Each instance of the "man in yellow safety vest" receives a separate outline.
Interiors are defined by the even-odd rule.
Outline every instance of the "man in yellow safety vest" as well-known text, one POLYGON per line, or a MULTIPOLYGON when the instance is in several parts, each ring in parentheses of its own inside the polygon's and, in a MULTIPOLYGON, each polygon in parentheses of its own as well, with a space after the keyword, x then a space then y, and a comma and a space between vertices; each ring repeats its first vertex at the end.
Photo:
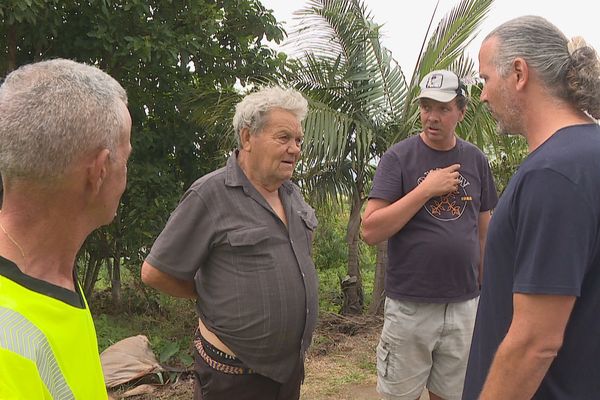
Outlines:
POLYGON ((90 312, 74 271, 76 255, 87 236, 95 229, 112 221, 126 184, 127 160, 131 151, 130 138, 131 123, 125 90, 111 77, 97 68, 68 60, 56 59, 23 66, 9 74, 0 88, 0 169, 4 188, 2 208, 0 212, 0 399, 106 399, 107 395, 99 359, 96 335, 90 312))

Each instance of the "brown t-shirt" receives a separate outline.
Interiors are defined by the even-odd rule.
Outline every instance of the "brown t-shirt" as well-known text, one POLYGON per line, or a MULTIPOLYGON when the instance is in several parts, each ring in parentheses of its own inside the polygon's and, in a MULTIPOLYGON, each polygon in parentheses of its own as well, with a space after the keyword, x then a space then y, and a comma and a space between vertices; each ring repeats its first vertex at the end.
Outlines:
POLYGON ((297 186, 288 181, 279 188, 279 194, 289 223, 287 227, 249 181, 239 166, 234 153, 229 159, 226 166, 199 179, 188 189, 153 246, 146 261, 163 272, 183 280, 194 279, 198 295, 197 310, 204 324, 247 365, 259 373, 280 382, 286 381, 310 344, 318 313, 317 277, 312 258, 312 235, 317 223, 315 212, 303 199, 297 186))

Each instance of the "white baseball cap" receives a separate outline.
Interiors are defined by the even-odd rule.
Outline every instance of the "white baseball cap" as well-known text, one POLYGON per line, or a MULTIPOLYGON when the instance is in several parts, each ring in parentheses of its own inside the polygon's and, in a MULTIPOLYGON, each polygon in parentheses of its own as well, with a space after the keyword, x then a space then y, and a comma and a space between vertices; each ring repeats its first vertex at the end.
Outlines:
POLYGON ((463 86, 455 73, 447 70, 437 70, 429 73, 423 78, 420 84, 421 91, 416 99, 427 98, 442 102, 451 102, 458 94, 465 95, 463 86))

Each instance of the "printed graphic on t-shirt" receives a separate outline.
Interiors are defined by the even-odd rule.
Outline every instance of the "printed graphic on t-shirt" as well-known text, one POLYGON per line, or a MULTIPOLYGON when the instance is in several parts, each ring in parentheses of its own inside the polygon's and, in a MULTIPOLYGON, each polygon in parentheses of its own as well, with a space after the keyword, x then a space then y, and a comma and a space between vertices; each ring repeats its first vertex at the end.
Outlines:
MULTIPOLYGON (((440 221, 450 221, 455 220, 461 217, 465 209, 468 202, 472 201, 472 196, 469 196, 465 188, 470 185, 467 179, 459 173, 459 186, 457 191, 444 195, 432 198, 423 206, 431 216, 440 221)), ((430 171, 427 171, 424 175, 417 180, 419 184, 423 181, 430 171)))

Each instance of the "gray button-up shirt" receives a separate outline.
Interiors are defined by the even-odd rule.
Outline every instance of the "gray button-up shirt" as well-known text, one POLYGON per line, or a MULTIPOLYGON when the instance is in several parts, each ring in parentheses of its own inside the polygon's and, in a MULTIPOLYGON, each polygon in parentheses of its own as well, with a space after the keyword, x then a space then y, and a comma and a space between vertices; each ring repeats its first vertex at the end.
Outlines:
POLYGON ((287 227, 249 181, 237 163, 236 153, 229 158, 226 166, 199 179, 188 189, 153 246, 146 261, 163 272, 183 280, 194 279, 198 295, 197 310, 203 322, 213 332, 248 366, 263 375, 280 382, 286 381, 311 342, 318 311, 317 277, 312 258, 312 236, 317 223, 314 211, 303 199, 297 186, 288 181, 279 188, 279 194, 289 223, 287 227))

